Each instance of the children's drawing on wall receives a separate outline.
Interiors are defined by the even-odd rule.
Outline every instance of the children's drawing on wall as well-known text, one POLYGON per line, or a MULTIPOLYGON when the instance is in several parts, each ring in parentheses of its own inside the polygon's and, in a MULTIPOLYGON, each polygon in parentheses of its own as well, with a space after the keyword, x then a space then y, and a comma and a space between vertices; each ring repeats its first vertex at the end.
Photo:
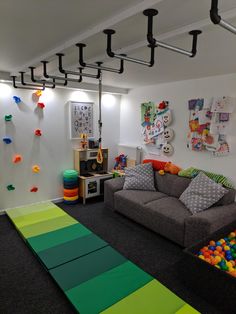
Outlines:
POLYGON ((158 151, 163 154, 169 156, 173 154, 174 150, 173 146, 169 143, 174 139, 174 130, 168 127, 172 121, 172 113, 169 107, 169 101, 163 101, 155 105, 154 102, 141 103, 141 122, 143 139, 145 145, 150 145, 155 146, 158 151))
POLYGON ((230 151, 229 146, 227 140, 227 135, 229 131, 230 116, 233 112, 235 105, 235 99, 230 97, 222 97, 220 98, 213 98, 209 101, 202 99, 195 99, 189 100, 188 104, 189 114, 189 125, 188 142, 187 144, 188 148, 194 151, 201 151, 205 150, 210 151, 213 155, 218 157, 228 155, 230 151))

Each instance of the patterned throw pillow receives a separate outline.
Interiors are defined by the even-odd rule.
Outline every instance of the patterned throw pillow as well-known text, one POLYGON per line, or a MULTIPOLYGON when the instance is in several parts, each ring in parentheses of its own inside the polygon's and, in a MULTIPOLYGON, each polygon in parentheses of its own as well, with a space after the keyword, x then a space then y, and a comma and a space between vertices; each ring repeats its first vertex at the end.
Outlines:
POLYGON ((137 190, 145 190, 154 191, 156 190, 154 184, 154 177, 153 168, 151 163, 147 163, 145 164, 141 164, 134 167, 128 168, 125 171, 125 180, 124 184, 123 189, 130 190, 128 189, 137 190))
POLYGON ((187 188, 181 195, 179 199, 190 211, 193 214, 200 212, 210 207, 224 196, 228 191, 228 190, 224 188, 219 184, 216 183, 208 177, 201 171, 192 181, 187 188))

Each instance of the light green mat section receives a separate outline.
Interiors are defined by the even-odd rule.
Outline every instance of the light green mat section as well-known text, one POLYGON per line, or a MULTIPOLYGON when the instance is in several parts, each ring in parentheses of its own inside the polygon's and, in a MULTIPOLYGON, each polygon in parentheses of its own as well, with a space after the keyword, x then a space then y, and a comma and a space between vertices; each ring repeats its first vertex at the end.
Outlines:
POLYGON ((52 219, 40 222, 40 223, 33 224, 20 228, 19 231, 23 236, 24 238, 28 238, 42 234, 56 230, 75 224, 79 224, 78 223, 75 219, 70 216, 66 214, 66 215, 52 219))
POLYGON ((27 240, 29 244, 34 250, 35 252, 39 252, 67 242, 76 239, 76 238, 85 236, 91 234, 91 231, 83 226, 82 224, 78 223, 67 227, 63 228, 37 236, 29 238, 27 240))
POLYGON ((54 203, 50 202, 41 202, 43 203, 34 204, 16 208, 8 209, 6 212, 8 216, 12 219, 16 217, 25 215, 36 212, 43 211, 53 208, 58 208, 54 203))
MULTIPOLYGON (((156 280, 153 280, 147 284, 143 287, 137 290, 101 313, 106 314, 119 314, 123 313, 134 314, 158 314, 156 313, 165 314, 173 314, 175 313, 186 304, 185 302, 156 280)), ((197 312, 189 312, 189 314, 194 313, 199 313, 197 312)))
POLYGON ((188 304, 185 304, 180 310, 175 313, 176 314, 198 314, 201 312, 199 312, 192 307, 188 304))
POLYGON ((22 229, 21 228, 26 226, 29 225, 42 222, 43 221, 49 220, 66 215, 67 215, 64 211, 59 208, 55 207, 55 208, 48 209, 43 211, 35 212, 20 216, 12 218, 13 223, 17 226, 18 229, 22 229))

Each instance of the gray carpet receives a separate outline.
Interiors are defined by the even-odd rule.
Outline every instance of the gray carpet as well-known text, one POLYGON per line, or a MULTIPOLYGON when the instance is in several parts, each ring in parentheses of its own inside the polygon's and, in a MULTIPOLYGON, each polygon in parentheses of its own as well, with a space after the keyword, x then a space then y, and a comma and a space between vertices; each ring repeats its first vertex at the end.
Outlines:
MULTIPOLYGON (((91 201, 86 206, 80 205, 69 206, 62 203, 56 205, 59 206, 105 240, 113 247, 126 257, 156 278, 175 293, 202 313, 211 314, 223 314, 211 305, 186 288, 178 276, 176 265, 181 259, 183 255, 181 247, 118 214, 105 209, 102 202, 98 202, 91 201)), ((76 313, 64 295, 57 286, 23 241, 6 216, 0 216, 0 313, 7 314, 19 314, 24 313, 43 314, 65 314, 76 313)))

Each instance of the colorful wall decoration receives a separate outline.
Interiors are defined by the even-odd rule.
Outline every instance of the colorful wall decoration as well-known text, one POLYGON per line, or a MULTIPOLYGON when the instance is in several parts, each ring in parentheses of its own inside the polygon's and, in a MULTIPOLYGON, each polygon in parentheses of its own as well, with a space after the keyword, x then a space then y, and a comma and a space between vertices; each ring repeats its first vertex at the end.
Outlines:
POLYGON ((163 101, 157 105, 153 102, 141 103, 141 120, 142 134, 144 141, 144 145, 155 145, 157 149, 158 149, 165 155, 169 156, 173 154, 174 150, 173 146, 169 143, 174 139, 174 130, 168 126, 172 123, 172 113, 169 107, 169 101, 163 101))
POLYGON ((195 99, 189 100, 188 105, 189 113, 189 127, 188 140, 187 147, 194 151, 202 151, 206 150, 211 152, 215 157, 225 156, 229 154, 230 150, 229 145, 227 141, 227 135, 229 131, 230 117, 234 110, 236 103, 236 98, 225 97, 213 98, 209 101, 202 99, 195 99))

